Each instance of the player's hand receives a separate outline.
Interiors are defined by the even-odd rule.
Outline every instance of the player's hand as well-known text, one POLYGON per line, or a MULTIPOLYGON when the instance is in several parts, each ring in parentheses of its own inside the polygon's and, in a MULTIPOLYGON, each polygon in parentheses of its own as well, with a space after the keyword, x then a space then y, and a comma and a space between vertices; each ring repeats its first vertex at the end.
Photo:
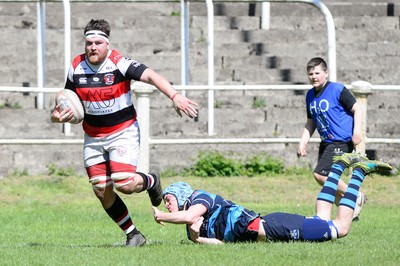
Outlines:
POLYGON ((70 122, 73 118, 73 111, 69 108, 64 109, 66 110, 61 111, 61 107, 60 104, 57 104, 51 114, 51 121, 54 122, 61 123, 70 122))
POLYGON ((197 218, 195 222, 190 225, 189 230, 189 234, 191 239, 194 240, 198 239, 200 236, 200 228, 204 220, 204 218, 203 216, 199 216, 201 217, 197 218))
POLYGON ((297 155, 300 156, 306 156, 307 154, 306 146, 304 145, 299 145, 297 152, 297 155))
POLYGON ((157 207, 153 206, 152 205, 154 219, 156 222, 164 226, 166 225, 159 219, 160 215, 162 212, 160 210, 159 211, 157 207))
POLYGON ((198 105, 197 103, 192 101, 184 96, 178 93, 173 99, 174 107, 177 113, 182 117, 181 111, 185 113, 188 117, 192 118, 197 117, 198 112, 196 108, 198 105))

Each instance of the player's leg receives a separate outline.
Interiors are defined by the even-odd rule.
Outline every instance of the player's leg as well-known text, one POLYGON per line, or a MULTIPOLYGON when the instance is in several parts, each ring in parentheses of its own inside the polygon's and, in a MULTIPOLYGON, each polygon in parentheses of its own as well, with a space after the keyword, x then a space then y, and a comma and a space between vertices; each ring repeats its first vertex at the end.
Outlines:
POLYGON ((286 241, 284 242, 293 241, 298 241, 302 240, 302 228, 305 217, 300 215, 287 213, 278 212, 274 212, 261 217, 263 227, 266 237, 268 241, 286 241))
POLYGON ((362 183, 367 175, 371 173, 376 172, 380 170, 391 170, 392 168, 389 164, 379 161, 367 160, 369 161, 364 161, 353 164, 353 170, 351 178, 349 182, 348 188, 339 204, 337 212, 336 219, 333 221, 338 229, 339 233, 339 237, 344 237, 349 233, 350 227, 353 220, 353 213, 356 205, 357 197, 360 188, 362 183))
POLYGON ((145 238, 136 228, 132 221, 127 207, 120 197, 114 191, 114 185, 111 178, 111 172, 107 153, 105 153, 101 141, 93 139, 87 136, 85 138, 84 153, 85 165, 87 173, 89 177, 89 181, 92 185, 93 190, 106 212, 127 236, 127 246, 140 246, 145 244, 145 238))
MULTIPOLYGON (((314 177, 317 182, 322 186, 324 185, 328 178, 328 176, 332 166, 332 159, 337 143, 324 143, 322 142, 319 147, 318 162, 314 170, 314 177)), ((337 205, 345 190, 348 186, 341 180, 339 180, 337 189, 335 197, 335 204, 337 205)))
MULTIPOLYGON (((339 150, 342 153, 351 153, 353 150, 353 144, 350 142, 345 143, 337 142, 331 143, 321 143, 319 150, 319 154, 318 163, 316 167, 314 172, 314 176, 317 181, 320 185, 324 184, 328 178, 329 173, 333 162, 333 158, 339 150)), ((341 198, 345 192, 347 188, 347 184, 343 180, 339 179, 337 186, 337 189, 335 197, 335 203, 337 206, 341 198)))
POLYGON ((336 240, 338 237, 338 231, 334 223, 330 220, 323 220, 317 216, 309 217, 305 218, 303 223, 302 230, 302 241, 324 242, 322 241, 336 240))
POLYGON ((338 184, 341 176, 346 167, 345 163, 340 161, 336 161, 338 162, 333 163, 327 179, 323 185, 319 194, 316 201, 316 215, 324 220, 330 220, 331 218, 333 206, 336 196, 338 188, 338 184))
POLYGON ((123 131, 107 138, 107 143, 106 148, 109 152, 110 159, 111 177, 115 185, 115 189, 125 194, 139 193, 147 190, 153 206, 159 206, 162 201, 162 191, 160 178, 158 174, 152 173, 147 174, 135 171, 139 160, 139 142, 140 144, 138 124, 137 122, 123 131))
POLYGON ((336 199, 337 192, 339 185, 341 176, 344 170, 349 167, 353 163, 367 160, 368 158, 357 153, 345 153, 338 150, 334 154, 332 159, 333 163, 326 182, 324 184, 317 198, 316 205, 316 214, 321 218, 326 220, 330 220, 332 211, 333 205, 336 199))
MULTIPOLYGON (((343 148, 336 151, 335 150, 335 154, 333 157, 333 161, 341 160, 346 163, 346 166, 349 167, 354 163, 368 160, 368 158, 354 151, 350 153, 344 153, 343 148)), ((358 218, 364 205, 366 201, 366 196, 363 192, 359 191, 355 207, 353 214, 353 220, 359 219, 358 218)), ((352 146, 348 147, 349 148, 352 146)))

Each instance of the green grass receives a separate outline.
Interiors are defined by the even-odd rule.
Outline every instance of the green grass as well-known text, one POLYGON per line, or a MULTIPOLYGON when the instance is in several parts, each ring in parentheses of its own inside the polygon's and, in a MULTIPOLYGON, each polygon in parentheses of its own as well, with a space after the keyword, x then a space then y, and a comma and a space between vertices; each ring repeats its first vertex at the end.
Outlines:
MULTIPOLYGON (((334 242, 316 243, 260 243, 228 244, 221 246, 207 246, 195 245, 186 239, 184 226, 180 225, 161 226, 153 221, 149 198, 146 193, 136 194, 123 197, 138 228, 147 238, 147 245, 140 248, 124 248, 125 236, 102 209, 85 177, 75 177, 18 176, 0 179, 0 219, 1 223, 0 244, 0 265, 399 265, 400 261, 399 239, 400 211, 400 177, 377 176, 373 179, 369 178, 364 182, 362 190, 367 193, 369 200, 362 213, 360 221, 353 223, 351 231, 347 237, 334 242)), ((287 211, 312 216, 314 208, 314 200, 320 188, 310 174, 306 176, 248 177, 177 178, 163 177, 162 181, 164 186, 175 181, 184 180, 191 184, 193 188, 202 188, 214 193, 218 193, 262 214, 273 211, 287 211)))

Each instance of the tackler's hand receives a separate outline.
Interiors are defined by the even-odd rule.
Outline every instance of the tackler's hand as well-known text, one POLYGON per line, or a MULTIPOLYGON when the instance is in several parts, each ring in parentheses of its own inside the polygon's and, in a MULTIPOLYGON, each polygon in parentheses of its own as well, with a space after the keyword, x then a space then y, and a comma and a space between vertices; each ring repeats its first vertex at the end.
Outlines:
POLYGON ((166 225, 161 221, 159 219, 159 214, 162 212, 156 207, 152 206, 154 219, 156 222, 164 226, 166 225))

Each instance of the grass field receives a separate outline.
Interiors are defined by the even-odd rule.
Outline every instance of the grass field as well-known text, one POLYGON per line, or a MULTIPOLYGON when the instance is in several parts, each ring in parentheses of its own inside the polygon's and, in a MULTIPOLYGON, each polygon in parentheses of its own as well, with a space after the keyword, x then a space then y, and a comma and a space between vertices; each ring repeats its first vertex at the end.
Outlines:
MULTIPOLYGON (((0 179, 0 219, 1 223, 0 244, 0 265, 400 265, 400 176, 392 177, 374 175, 375 179, 367 178, 362 187, 369 199, 361 215, 360 221, 353 223, 351 231, 347 237, 334 242, 316 243, 262 243, 228 244, 221 246, 203 246, 193 244, 186 239, 184 226, 176 225, 161 226, 153 221, 149 198, 146 193, 123 196, 137 227, 147 237, 147 245, 140 248, 124 248, 125 236, 106 214, 93 194, 85 177, 36 176, 8 177, 0 179)), ((262 214, 273 211, 284 211, 313 216, 314 208, 314 201, 319 189, 310 172, 309 176, 245 177, 202 178, 192 177, 183 179, 196 188, 201 188, 224 196, 262 214)), ((162 177, 163 186, 183 178, 162 177)))

